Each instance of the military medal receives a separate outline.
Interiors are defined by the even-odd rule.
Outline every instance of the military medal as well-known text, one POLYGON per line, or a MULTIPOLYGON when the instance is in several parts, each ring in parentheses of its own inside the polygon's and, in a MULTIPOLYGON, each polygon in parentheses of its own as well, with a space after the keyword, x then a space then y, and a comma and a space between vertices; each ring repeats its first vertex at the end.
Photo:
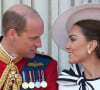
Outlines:
POLYGON ((22 85, 22 86, 24 89, 28 89, 29 86, 27 82, 23 82, 22 85))
POLYGON ((29 88, 33 89, 35 86, 33 82, 29 82, 29 88))
POLYGON ((47 82, 43 80, 42 79, 41 86, 41 87, 46 88, 47 86, 47 82))
POLYGON ((22 72, 23 78, 22 88, 27 89, 28 89, 29 85, 26 81, 25 78, 25 72, 24 71, 22 72))
POLYGON ((36 71, 36 79, 35 86, 36 88, 40 88, 41 87, 40 80, 40 73, 38 69, 38 75, 36 71))
POLYGON ((29 73, 30 81, 29 79, 30 83, 29 81, 29 88, 33 89, 35 85, 34 86, 34 82, 32 82, 32 74, 30 70, 29 73))
POLYGON ((36 81, 35 83, 35 87, 38 88, 42 87, 41 86, 39 81, 36 81))
POLYGON ((47 86, 47 81, 46 83, 44 76, 45 78, 43 70, 41 70, 41 74, 42 78, 41 86, 42 88, 46 88, 47 86))

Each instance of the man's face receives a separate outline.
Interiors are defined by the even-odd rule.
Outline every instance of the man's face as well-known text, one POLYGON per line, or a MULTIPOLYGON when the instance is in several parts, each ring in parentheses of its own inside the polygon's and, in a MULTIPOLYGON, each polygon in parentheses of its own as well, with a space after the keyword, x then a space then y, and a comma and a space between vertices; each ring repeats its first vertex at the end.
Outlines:
POLYGON ((27 21, 26 30, 25 28, 26 31, 20 34, 22 35, 18 36, 16 32, 16 37, 13 45, 14 45, 15 52, 17 53, 18 57, 20 57, 33 58, 35 55, 36 51, 39 46, 40 49, 41 45, 41 41, 40 36, 43 34, 44 28, 43 22, 39 19, 37 18, 36 20, 28 19, 27 21))

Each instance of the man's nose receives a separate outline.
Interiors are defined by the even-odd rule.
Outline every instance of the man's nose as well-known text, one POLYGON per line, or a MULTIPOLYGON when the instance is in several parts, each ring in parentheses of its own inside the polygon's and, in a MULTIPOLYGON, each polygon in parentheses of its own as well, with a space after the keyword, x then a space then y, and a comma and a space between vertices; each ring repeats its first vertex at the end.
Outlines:
POLYGON ((42 44, 41 42, 41 38, 40 38, 36 41, 35 45, 40 48, 41 48, 42 44))

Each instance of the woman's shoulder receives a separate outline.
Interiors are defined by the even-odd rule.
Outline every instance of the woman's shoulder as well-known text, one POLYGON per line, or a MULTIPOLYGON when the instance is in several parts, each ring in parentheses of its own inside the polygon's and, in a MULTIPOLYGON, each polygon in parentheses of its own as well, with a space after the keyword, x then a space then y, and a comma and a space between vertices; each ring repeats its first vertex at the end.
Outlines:
POLYGON ((85 89, 88 88, 88 90, 95 90, 93 89, 98 90, 99 90, 100 78, 95 79, 91 80, 89 80, 85 78, 83 73, 83 69, 80 65, 76 64, 75 64, 71 65, 71 66, 69 70, 63 70, 60 74, 57 81, 59 85, 59 90, 68 90, 66 89, 71 90, 73 90, 74 87, 74 90, 79 90, 80 87, 82 90, 84 90, 85 87, 85 89))
POLYGON ((75 76, 73 75, 77 76, 75 75, 82 76, 83 73, 83 69, 81 65, 79 64, 71 64, 70 68, 68 69, 70 70, 64 69, 63 69, 61 73, 60 72, 59 76, 64 76, 68 74, 69 75, 75 76))
POLYGON ((80 66, 78 64, 75 64, 71 65, 71 66, 69 70, 65 70, 65 69, 59 74, 57 82, 59 83, 57 84, 64 85, 76 85, 77 84, 77 80, 78 80, 80 76, 81 78, 82 71, 81 73, 80 66))

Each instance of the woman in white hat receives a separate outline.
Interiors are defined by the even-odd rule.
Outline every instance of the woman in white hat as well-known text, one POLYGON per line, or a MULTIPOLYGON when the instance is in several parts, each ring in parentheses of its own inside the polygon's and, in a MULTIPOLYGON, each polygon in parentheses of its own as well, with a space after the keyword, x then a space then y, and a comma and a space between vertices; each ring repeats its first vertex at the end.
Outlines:
POLYGON ((61 15, 58 17, 54 24, 52 28, 52 35, 54 40, 58 46, 69 53, 69 62, 71 65, 71 66, 70 70, 63 70, 59 76, 57 81, 59 85, 59 90, 100 90, 100 4, 84 4, 86 5, 82 5, 75 7, 74 7, 66 11, 61 15))

